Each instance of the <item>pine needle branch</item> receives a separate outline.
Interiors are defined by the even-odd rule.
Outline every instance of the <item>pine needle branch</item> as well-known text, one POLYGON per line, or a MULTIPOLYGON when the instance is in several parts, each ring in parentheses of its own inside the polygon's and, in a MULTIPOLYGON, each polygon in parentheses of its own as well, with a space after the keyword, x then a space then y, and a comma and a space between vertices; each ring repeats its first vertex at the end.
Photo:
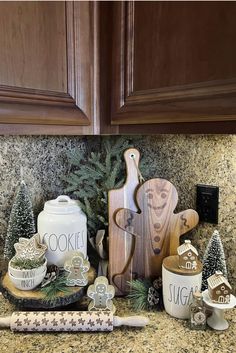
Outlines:
POLYGON ((71 292, 71 288, 69 288, 66 284, 67 276, 65 275, 59 275, 55 280, 51 282, 46 286, 40 289, 41 292, 45 295, 44 300, 45 301, 53 303, 56 299, 57 294, 61 292, 66 294, 71 292))
POLYGON ((68 156, 71 166, 71 170, 68 176, 63 178, 67 183, 66 192, 71 192, 76 195, 80 202, 79 203, 83 211, 87 214, 88 222, 88 230, 89 236, 95 236, 98 230, 102 228, 107 228, 108 224, 107 195, 108 191, 111 189, 122 186, 124 179, 124 173, 125 167, 123 159, 123 153, 126 148, 131 147, 128 139, 120 137, 116 139, 117 138, 103 137, 101 144, 101 152, 92 152, 87 155, 79 150, 75 151, 68 156))
POLYGON ((11 264, 14 268, 21 269, 34 269, 39 267, 42 266, 45 261, 45 259, 40 259, 42 260, 37 259, 33 260, 27 259, 16 258, 14 257, 11 262, 11 264))
POLYGON ((131 300, 134 310, 138 311, 147 309, 148 305, 147 300, 148 295, 148 291, 151 285, 151 284, 150 280, 141 280, 137 279, 139 280, 133 280, 129 282, 127 282, 130 286, 130 292, 127 297, 131 300))

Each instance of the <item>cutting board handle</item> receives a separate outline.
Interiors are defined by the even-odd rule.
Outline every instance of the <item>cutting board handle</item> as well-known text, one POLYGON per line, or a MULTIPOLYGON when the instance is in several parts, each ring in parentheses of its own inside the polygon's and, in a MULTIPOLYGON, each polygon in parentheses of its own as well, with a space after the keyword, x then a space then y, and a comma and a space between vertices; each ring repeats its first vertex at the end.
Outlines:
POLYGON ((127 173, 126 184, 129 183, 129 180, 133 180, 135 174, 136 175, 135 179, 139 177, 138 174, 139 169, 138 168, 140 156, 140 154, 138 150, 134 148, 128 148, 124 153, 124 158, 125 160, 127 173))

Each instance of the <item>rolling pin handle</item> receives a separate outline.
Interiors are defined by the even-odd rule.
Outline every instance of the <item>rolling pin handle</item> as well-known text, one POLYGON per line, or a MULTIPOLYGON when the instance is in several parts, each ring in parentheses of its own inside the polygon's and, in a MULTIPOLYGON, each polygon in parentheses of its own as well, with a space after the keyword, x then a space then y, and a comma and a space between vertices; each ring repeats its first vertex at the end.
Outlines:
POLYGON ((128 326, 139 327, 143 327, 149 324, 149 319, 145 317, 141 316, 137 316, 123 317, 114 316, 113 319, 113 326, 115 327, 124 325, 128 326))
POLYGON ((4 317, 0 318, 0 327, 10 327, 11 320, 11 316, 7 316, 9 317, 4 317))

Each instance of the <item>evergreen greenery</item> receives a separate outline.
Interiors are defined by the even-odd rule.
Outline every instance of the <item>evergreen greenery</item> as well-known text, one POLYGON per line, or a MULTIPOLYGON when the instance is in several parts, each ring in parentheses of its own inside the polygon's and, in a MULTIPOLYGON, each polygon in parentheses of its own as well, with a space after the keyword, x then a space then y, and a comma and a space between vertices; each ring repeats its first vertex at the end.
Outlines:
POLYGON ((30 238, 34 234, 36 233, 34 218, 32 204, 28 192, 27 187, 24 181, 22 181, 17 191, 13 204, 9 220, 7 232, 4 249, 4 257, 9 260, 15 255, 14 244, 18 242, 20 237, 30 238))
MULTIPOLYGON (((108 218, 108 191, 112 189, 116 189, 123 186, 126 178, 126 169, 123 156, 124 152, 127 148, 135 147, 129 138, 125 137, 110 137, 106 136, 101 138, 101 145, 96 151, 84 152, 78 149, 68 154, 68 159, 71 167, 68 176, 62 178, 69 184, 65 190, 66 193, 71 193, 77 198, 81 208, 87 216, 88 234, 89 239, 94 238, 98 230, 104 229, 107 236, 108 218)), ((156 175, 156 168, 150 155, 140 159, 139 168, 144 178, 149 178, 156 175)), ((91 264, 97 269, 99 258, 91 245, 92 241, 88 243, 88 252, 91 264)), ((139 145, 137 136, 135 139, 135 145, 139 145)), ((106 246, 106 238, 104 238, 104 246, 106 246)))
POLYGON ((130 293, 126 296, 131 300, 134 310, 138 311, 143 310, 147 310, 150 308, 149 307, 147 299, 148 297, 149 289, 152 285, 151 281, 147 279, 143 280, 138 279, 136 280, 132 280, 131 282, 127 282, 130 286, 130 293))
POLYGON ((45 261, 45 259, 40 259, 42 260, 37 259, 29 260, 31 259, 13 258, 11 262, 11 266, 18 269, 30 269, 28 270, 32 269, 37 268, 43 265, 45 261))
POLYGON ((78 198, 80 206, 87 216, 88 228, 88 233, 89 237, 94 237, 99 229, 105 229, 108 225, 107 194, 108 190, 118 188, 123 185, 125 178, 125 173, 123 159, 123 152, 131 145, 127 139, 121 138, 112 143, 111 138, 107 137, 102 139, 100 152, 92 152, 88 155, 78 150, 68 155, 71 166, 71 173, 63 180, 67 180, 68 186, 65 191, 68 192, 72 192, 78 198))
MULTIPOLYGON (((125 165, 123 155, 126 149, 134 146, 128 138, 120 137, 103 137, 101 140, 101 146, 98 151, 92 152, 87 154, 78 150, 69 153, 68 157, 71 168, 69 175, 63 179, 69 184, 64 192, 72 193, 76 196, 82 209, 88 217, 88 233, 89 237, 94 237, 99 229, 107 229, 108 223, 108 191, 112 189, 116 189, 120 187, 124 184, 126 177, 125 165)), ((148 178, 155 173, 155 165, 148 155, 147 157, 140 160, 139 167, 144 177, 148 178)))
POLYGON ((208 288, 207 279, 217 271, 221 271, 222 272, 224 277, 227 278, 227 271, 225 258, 223 246, 220 238, 219 231, 215 230, 209 242, 204 255, 203 261, 202 282, 202 291, 203 291, 208 288))
POLYGON ((56 296, 59 292, 68 293, 71 291, 71 288, 70 288, 66 285, 67 281, 67 276, 64 274, 60 274, 56 279, 52 281, 46 286, 40 289, 40 290, 45 296, 44 300, 46 301, 50 301, 53 305, 53 303, 56 299, 56 296))

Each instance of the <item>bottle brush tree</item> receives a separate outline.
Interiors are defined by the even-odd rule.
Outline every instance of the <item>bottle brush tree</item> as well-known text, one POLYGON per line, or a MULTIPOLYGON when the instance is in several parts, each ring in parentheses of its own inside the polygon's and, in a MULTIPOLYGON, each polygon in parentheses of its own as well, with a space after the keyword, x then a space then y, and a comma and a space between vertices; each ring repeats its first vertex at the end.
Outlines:
POLYGON ((17 191, 12 207, 9 220, 4 249, 4 257, 9 260, 15 255, 14 244, 18 242, 20 237, 29 238, 36 233, 34 217, 32 205, 29 195, 27 187, 24 181, 22 181, 17 191))
POLYGON ((215 230, 209 242, 204 255, 203 262, 202 283, 202 291, 208 288, 207 279, 217 271, 221 271, 226 279, 227 277, 227 271, 225 258, 224 251, 220 236, 218 231, 216 230, 215 230))

